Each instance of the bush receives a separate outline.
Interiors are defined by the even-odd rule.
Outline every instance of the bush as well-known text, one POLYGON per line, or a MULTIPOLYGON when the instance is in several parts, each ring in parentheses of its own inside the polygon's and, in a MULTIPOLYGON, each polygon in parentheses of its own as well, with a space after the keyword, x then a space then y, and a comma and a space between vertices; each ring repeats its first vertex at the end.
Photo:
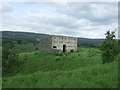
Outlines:
POLYGON ((8 76, 13 75, 18 72, 16 68, 22 64, 20 63, 22 62, 18 61, 18 57, 19 55, 14 53, 12 50, 13 46, 13 44, 11 43, 7 43, 6 45, 4 44, 5 45, 1 48, 3 48, 2 51, 2 66, 3 64, 2 70, 3 76, 8 76))
POLYGON ((107 31, 106 35, 105 33, 106 37, 103 43, 102 44, 100 50, 101 48, 102 54, 103 63, 106 63, 114 61, 115 57, 118 53, 118 45, 117 40, 113 39, 115 38, 115 31, 109 32, 111 31, 107 31))

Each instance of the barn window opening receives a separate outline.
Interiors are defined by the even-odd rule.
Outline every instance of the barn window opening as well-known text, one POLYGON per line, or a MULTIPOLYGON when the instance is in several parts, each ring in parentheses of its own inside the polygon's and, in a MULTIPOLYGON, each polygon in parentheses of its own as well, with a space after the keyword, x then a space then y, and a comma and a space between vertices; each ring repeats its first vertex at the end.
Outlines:
POLYGON ((55 46, 53 46, 53 48, 58 48, 55 46))
POLYGON ((73 52, 75 50, 70 50, 70 52, 73 52))

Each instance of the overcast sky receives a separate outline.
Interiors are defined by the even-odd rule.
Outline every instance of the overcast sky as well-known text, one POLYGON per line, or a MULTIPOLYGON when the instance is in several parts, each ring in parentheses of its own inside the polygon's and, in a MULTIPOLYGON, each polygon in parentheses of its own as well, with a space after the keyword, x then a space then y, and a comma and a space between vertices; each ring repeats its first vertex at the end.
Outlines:
POLYGON ((118 28, 118 4, 116 1, 115 3, 111 2, 102 2, 104 3, 96 2, 91 3, 89 2, 55 2, 45 2, 35 3, 15 2, 5 2, 7 3, 3 3, 1 7, 0 5, 0 9, 2 10, 2 25, 1 30, 12 31, 20 31, 31 32, 48 34, 59 35, 65 35, 81 37, 88 38, 102 38, 106 37, 104 35, 107 29, 108 30, 113 30, 117 28, 118 28))

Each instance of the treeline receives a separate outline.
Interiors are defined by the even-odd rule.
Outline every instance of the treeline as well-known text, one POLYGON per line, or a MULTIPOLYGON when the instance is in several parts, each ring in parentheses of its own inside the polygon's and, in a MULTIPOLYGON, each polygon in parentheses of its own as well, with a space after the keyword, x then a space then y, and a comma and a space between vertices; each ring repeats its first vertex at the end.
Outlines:
POLYGON ((78 45, 76 45, 80 48, 99 48, 100 46, 101 45, 97 45, 90 43, 78 43, 78 45))
POLYGON ((105 39, 94 39, 82 38, 78 38, 77 41, 78 47, 91 48, 99 48, 101 44, 104 40, 105 39))
POLYGON ((36 39, 37 40, 32 39, 34 40, 28 39, 13 39, 9 38, 11 39, 7 38, 2 38, 2 42, 6 43, 7 42, 11 42, 12 40, 12 43, 17 44, 38 44, 40 42, 36 39))

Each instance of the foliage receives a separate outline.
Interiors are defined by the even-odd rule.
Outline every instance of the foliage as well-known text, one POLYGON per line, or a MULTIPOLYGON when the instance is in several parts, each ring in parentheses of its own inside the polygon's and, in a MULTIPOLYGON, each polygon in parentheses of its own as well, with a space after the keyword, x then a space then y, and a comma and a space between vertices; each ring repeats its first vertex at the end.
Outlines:
POLYGON ((21 40, 17 40, 18 45, 19 44, 22 44, 22 41, 21 40))
POLYGON ((12 51, 13 46, 14 47, 12 42, 10 43, 11 42, 4 44, 2 48, 2 62, 3 68, 2 66, 3 71, 2 69, 3 73, 3 76, 7 76, 14 75, 16 72, 16 68, 21 64, 18 60, 18 56, 19 55, 15 54, 16 53, 12 51))
POLYGON ((106 38, 102 44, 100 50, 101 48, 102 54, 103 63, 108 63, 114 61, 115 58, 118 53, 118 44, 116 39, 114 39, 115 37, 115 31, 110 31, 112 32, 108 31, 107 31, 105 35, 106 35, 106 38))

